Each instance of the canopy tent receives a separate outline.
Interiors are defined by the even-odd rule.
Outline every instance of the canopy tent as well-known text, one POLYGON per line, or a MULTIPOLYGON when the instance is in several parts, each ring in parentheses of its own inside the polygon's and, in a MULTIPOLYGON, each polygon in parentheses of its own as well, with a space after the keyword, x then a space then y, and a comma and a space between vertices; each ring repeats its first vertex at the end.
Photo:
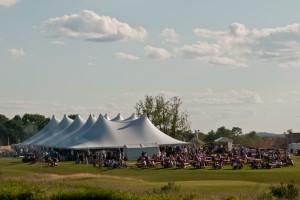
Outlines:
POLYGON ((42 138, 55 128, 59 124, 59 120, 53 115, 51 119, 47 125, 37 133, 24 141, 19 145, 30 145, 34 143, 39 139, 42 138))
POLYGON ((61 133, 51 137, 47 142, 43 143, 43 146, 54 147, 61 142, 72 136, 72 134, 76 133, 86 122, 81 116, 77 115, 77 116, 69 127, 63 131, 59 132, 61 133))
POLYGON ((217 139, 213 142, 218 143, 226 143, 231 142, 231 143, 234 141, 226 137, 221 137, 217 139))
POLYGON ((105 114, 104 117, 109 120, 111 120, 109 116, 107 115, 109 114, 105 114))
POLYGON ((222 143, 226 144, 229 150, 233 149, 232 148, 233 142, 234 141, 226 137, 221 137, 217 139, 213 142, 218 143, 222 143))
POLYGON ((64 115, 64 116, 60 123, 53 129, 52 129, 37 140, 31 143, 32 145, 43 146, 50 146, 46 143, 53 137, 62 133, 72 124, 73 120, 71 119, 66 115, 64 115))
POLYGON ((141 156, 143 152, 147 154, 148 156, 152 156, 153 154, 160 155, 160 150, 158 145, 156 144, 138 144, 134 145, 124 145, 123 152, 124 152, 124 156, 126 156, 128 160, 136 160, 141 156))
POLYGON ((131 113, 133 114, 129 117, 123 120, 124 121, 130 121, 138 119, 138 118, 135 113, 131 113))
POLYGON ((75 141, 79 141, 82 136, 83 135, 94 125, 97 119, 94 116, 90 115, 89 116, 89 117, 85 124, 78 130, 69 135, 68 136, 68 137, 63 140, 61 140, 54 145, 54 147, 61 148, 70 148, 70 146, 73 146, 71 145, 77 142, 75 141))
POLYGON ((204 142, 196 136, 194 137, 188 142, 194 145, 196 147, 198 147, 205 144, 205 142, 204 142))
POLYGON ((119 122, 120 121, 124 121, 124 118, 122 117, 120 113, 114 118, 110 120, 112 121, 119 122))
POLYGON ((35 135, 31 137, 36 139, 28 144, 37 146, 76 149, 86 149, 109 148, 121 148, 125 145, 149 144, 166 145, 189 144, 178 140, 177 140, 165 134, 155 127, 145 115, 137 118, 134 114, 124 120, 120 114, 112 120, 109 120, 100 114, 97 120, 91 114, 86 122, 78 115, 74 121, 65 115, 61 122, 55 126, 50 124, 55 123, 53 122, 49 123, 44 129, 48 131, 42 131, 43 134, 37 133, 39 137, 35 135))
POLYGON ((165 145, 188 144, 186 143, 175 139, 165 134, 156 128, 145 115, 144 115, 137 119, 132 121, 128 121, 116 122, 105 119, 101 114, 93 127, 87 132, 82 136, 80 140, 76 141, 78 143, 69 147, 74 149, 109 148, 120 148, 124 146, 124 144, 148 144, 155 143, 159 145, 165 145))

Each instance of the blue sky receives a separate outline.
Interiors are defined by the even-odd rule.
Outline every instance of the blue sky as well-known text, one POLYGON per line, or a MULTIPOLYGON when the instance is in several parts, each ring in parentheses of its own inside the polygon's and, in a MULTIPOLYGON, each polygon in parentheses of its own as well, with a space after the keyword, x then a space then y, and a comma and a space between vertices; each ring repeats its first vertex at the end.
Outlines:
POLYGON ((224 126, 228 128, 235 126, 242 128, 244 133, 252 131, 262 131, 282 133, 288 130, 300 131, 300 81, 298 77, 300 73, 300 1, 292 0, 288 2, 269 0, 238 1, 234 0, 220 1, 206 1, 198 0, 184 1, 104 0, 65 0, 61 1, 13 0, 0 0, 0 113, 12 118, 15 114, 38 113, 48 116, 55 115, 60 118, 65 114, 77 113, 86 118, 90 114, 107 113, 111 118, 120 113, 124 117, 128 117, 134 111, 134 105, 147 94, 152 95, 164 94, 166 98, 177 96, 183 100, 183 108, 189 115, 192 130, 196 129, 205 132, 224 126))

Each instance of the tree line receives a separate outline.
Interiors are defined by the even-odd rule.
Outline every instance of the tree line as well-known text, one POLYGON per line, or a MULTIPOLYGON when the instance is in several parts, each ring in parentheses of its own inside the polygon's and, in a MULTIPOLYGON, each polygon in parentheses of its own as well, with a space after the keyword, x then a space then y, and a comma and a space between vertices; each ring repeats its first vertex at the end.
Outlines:
POLYGON ((21 117, 20 115, 16 115, 11 119, 8 118, 4 115, 0 114, 0 145, 16 144, 21 142, 33 135, 46 126, 50 120, 51 119, 39 114, 25 114, 21 117))
MULTIPOLYGON (((198 130, 192 131, 190 127, 191 124, 188 119, 188 114, 186 110, 182 108, 183 104, 182 99, 176 96, 168 99, 163 95, 162 94, 155 96, 145 95, 144 99, 139 100, 134 107, 137 117, 146 114, 150 121, 161 131, 174 138, 184 141, 190 141, 193 137, 197 136, 198 138, 206 143, 212 143, 220 137, 227 137, 233 140, 235 144, 240 144, 246 146, 254 146, 260 142, 261 138, 257 136, 255 131, 245 134, 243 133, 241 128, 237 127, 230 129, 223 126, 214 131, 212 130, 206 134, 198 130)), ((0 114, 0 145, 15 144, 22 142, 26 139, 33 135, 46 126, 50 119, 51 118, 38 114, 25 114, 21 117, 20 115, 15 115, 11 120, 4 115, 0 114)), ((69 117, 75 119, 77 115, 75 114, 70 114, 69 117)))

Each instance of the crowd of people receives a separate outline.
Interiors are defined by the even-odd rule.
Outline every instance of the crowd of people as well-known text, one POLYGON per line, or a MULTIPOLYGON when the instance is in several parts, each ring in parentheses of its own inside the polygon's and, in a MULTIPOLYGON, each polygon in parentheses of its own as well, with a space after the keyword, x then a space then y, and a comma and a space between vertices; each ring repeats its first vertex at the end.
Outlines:
MULTIPOLYGON (((147 152, 142 152, 136 162, 132 161, 128 162, 127 158, 123 154, 122 149, 118 149, 106 151, 87 152, 81 151, 76 151, 76 153, 72 154, 76 164, 91 164, 95 167, 122 168, 127 167, 152 167, 161 166, 165 168, 170 168, 174 167, 181 168, 185 168, 189 166, 200 169, 210 167, 215 170, 222 169, 225 165, 230 166, 234 169, 242 169, 246 165, 248 165, 250 169, 269 169, 277 167, 292 166, 293 162, 289 152, 284 150, 275 150, 251 149, 240 146, 236 146, 230 149, 225 145, 205 145, 207 146, 197 148, 188 146, 161 146, 158 154, 148 155, 147 152)), ((53 151, 42 151, 42 159, 50 166, 57 166, 60 160, 60 152, 51 150, 53 151)))
POLYGON ((165 168, 170 168, 174 167, 181 168, 185 168, 189 166, 200 169, 203 168, 212 167, 212 169, 222 169, 225 165, 230 166, 235 170, 241 169, 246 165, 248 165, 250 169, 269 169, 277 167, 292 166, 293 162, 288 151, 278 150, 268 151, 264 151, 260 149, 252 149, 241 147, 243 146, 234 147, 230 150, 225 146, 209 146, 209 145, 202 148, 192 148, 188 146, 181 146, 172 147, 164 146, 160 147, 160 154, 147 155, 147 152, 142 152, 136 162, 127 162, 127 158, 123 155, 122 151, 113 151, 97 153, 76 153, 76 163, 92 163, 94 166, 114 168, 131 167, 152 167, 161 166, 165 168))

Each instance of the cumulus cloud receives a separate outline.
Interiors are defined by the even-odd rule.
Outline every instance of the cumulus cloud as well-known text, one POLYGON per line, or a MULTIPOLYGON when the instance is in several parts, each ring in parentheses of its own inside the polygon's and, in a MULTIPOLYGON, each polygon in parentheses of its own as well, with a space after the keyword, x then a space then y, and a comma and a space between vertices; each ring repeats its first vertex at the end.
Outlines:
POLYGON ((26 55, 24 51, 22 50, 24 49, 18 49, 12 48, 14 49, 8 49, 7 51, 10 56, 12 57, 10 58, 18 59, 26 55))
POLYGON ((9 7, 10 7, 18 3, 20 1, 16 0, 0 0, 0 6, 9 7))
POLYGON ((165 28, 161 34, 161 38, 162 36, 163 40, 162 42, 165 43, 167 42, 176 43, 179 41, 179 36, 180 38, 179 34, 173 29, 167 28, 166 29, 165 28))
POLYGON ((118 59, 128 60, 132 61, 136 61, 140 59, 139 57, 129 54, 121 52, 117 52, 116 54, 115 52, 115 57, 118 59))
POLYGON ((182 57, 189 59, 195 59, 200 61, 206 63, 214 65, 225 65, 233 67, 247 67, 247 64, 240 58, 233 58, 229 55, 224 54, 223 51, 223 47, 218 44, 213 44, 201 42, 197 42, 197 43, 189 45, 185 45, 181 47, 174 48, 174 51, 177 56, 182 57))
POLYGON ((204 51, 202 46, 197 43, 176 48, 175 51, 179 55, 186 57, 198 59, 208 63, 229 65, 235 67, 246 67, 255 61, 264 64, 277 65, 275 66, 288 68, 293 67, 300 67, 300 24, 297 23, 281 27, 257 29, 249 29, 244 24, 238 23, 234 23, 229 26, 227 30, 222 31, 218 30, 212 30, 200 28, 196 28, 194 31, 195 35, 201 39, 201 43, 206 43, 207 51, 204 51), (213 47, 218 47, 218 51, 212 51, 213 47))
POLYGON ((76 14, 66 15, 61 17, 51 18, 44 22, 44 25, 48 28, 52 30, 59 36, 70 38, 86 40, 97 42, 116 41, 137 40, 141 41, 145 39, 147 35, 146 29, 142 27, 133 28, 126 23, 118 21, 118 20, 109 16, 102 16, 92 11, 88 10, 84 10, 76 14))
POLYGON ((146 55, 148 58, 161 59, 167 59, 171 57, 172 56, 171 53, 163 48, 159 48, 150 46, 149 45, 145 47, 144 46, 144 51, 146 55))

